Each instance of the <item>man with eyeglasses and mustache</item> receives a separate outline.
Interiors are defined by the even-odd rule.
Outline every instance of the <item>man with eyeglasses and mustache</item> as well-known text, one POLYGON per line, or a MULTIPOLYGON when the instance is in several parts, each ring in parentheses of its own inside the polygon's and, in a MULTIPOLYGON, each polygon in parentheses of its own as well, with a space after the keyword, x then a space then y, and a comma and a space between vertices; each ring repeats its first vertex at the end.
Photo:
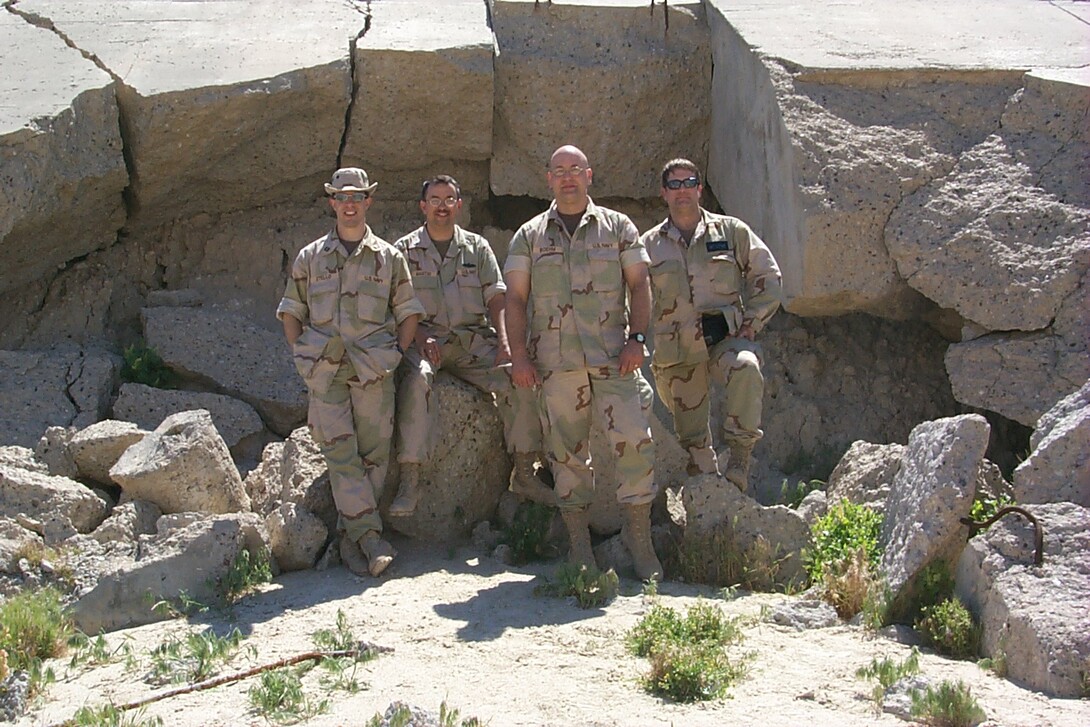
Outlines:
POLYGON ((308 426, 326 461, 341 532, 340 555, 353 574, 379 576, 397 554, 381 535, 383 525, 378 507, 386 474, 394 425, 394 373, 406 348, 413 342, 418 320, 425 310, 416 298, 405 257, 392 246, 374 234, 365 221, 377 183, 370 183, 364 169, 341 167, 324 187, 337 220, 333 230, 304 247, 295 259, 285 293, 277 309, 298 370, 309 390, 308 426))
POLYGON ((699 205, 703 188, 699 168, 687 159, 669 160, 661 171, 661 194, 670 209, 668 219, 645 233, 641 239, 651 260, 650 271, 654 299, 653 314, 654 351, 651 365, 659 397, 672 412, 679 441, 689 454, 688 474, 721 473, 710 430, 709 376, 725 383, 722 435, 729 455, 723 476, 745 494, 748 488, 751 449, 764 434, 760 429, 764 386, 761 349, 754 338, 779 308, 782 298, 781 275, 773 255, 763 241, 740 219, 708 212, 699 205))
POLYGON ((463 203, 458 182, 448 175, 439 175, 424 182, 419 203, 426 224, 395 242, 395 247, 406 257, 417 296, 426 311, 416 330, 414 346, 406 351, 397 398, 397 445, 401 474, 399 492, 388 511, 389 516, 411 516, 420 498, 420 468, 430 455, 438 428, 436 402, 432 390, 435 373, 441 369, 494 396, 504 425, 505 443, 515 462, 510 482, 512 491, 534 500, 556 505, 554 491, 536 476, 536 463, 543 459, 541 423, 533 390, 513 388, 507 366, 511 358, 504 319, 505 287, 494 253, 485 239, 455 224, 463 203))
POLYGON ((590 539, 588 508, 594 496, 589 447, 591 416, 599 416, 615 456, 619 486, 616 494, 624 517, 622 540, 631 553, 640 580, 662 579, 662 569, 650 539, 650 506, 656 494, 653 472, 655 449, 640 395, 649 390, 640 373, 651 307, 646 255, 633 222, 623 214, 596 205, 587 194, 593 176, 586 155, 575 146, 562 146, 554 152, 547 166, 547 180, 555 198, 549 209, 524 224, 513 237, 505 268, 507 287, 507 327, 511 349, 513 382, 520 387, 541 386, 541 402, 548 422, 549 457, 561 514, 570 535, 569 561, 578 566, 596 566, 590 539))

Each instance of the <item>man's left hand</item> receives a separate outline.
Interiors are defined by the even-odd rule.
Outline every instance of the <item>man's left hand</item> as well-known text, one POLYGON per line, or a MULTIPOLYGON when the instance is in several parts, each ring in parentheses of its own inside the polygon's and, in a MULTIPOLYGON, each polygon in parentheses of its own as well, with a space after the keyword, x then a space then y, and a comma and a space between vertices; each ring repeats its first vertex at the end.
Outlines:
POLYGON ((742 324, 739 328, 735 337, 744 338, 750 341, 754 341, 755 337, 755 333, 749 324, 742 324))
POLYGON ((644 356, 644 345, 634 340, 629 340, 622 350, 619 358, 620 370, 620 375, 626 375, 641 368, 644 356))

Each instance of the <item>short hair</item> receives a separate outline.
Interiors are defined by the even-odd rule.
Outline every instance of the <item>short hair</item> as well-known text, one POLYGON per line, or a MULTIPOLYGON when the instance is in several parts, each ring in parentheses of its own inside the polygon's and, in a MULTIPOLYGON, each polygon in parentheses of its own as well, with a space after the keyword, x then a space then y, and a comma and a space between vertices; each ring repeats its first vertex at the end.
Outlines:
POLYGON ((429 187, 434 184, 447 184, 454 187, 457 199, 461 199, 460 187, 457 181, 450 175, 440 174, 424 181, 422 187, 420 197, 420 201, 426 201, 429 187))
POLYGON ((664 166, 661 173, 661 183, 664 188, 670 175, 677 169, 690 170, 697 179, 698 184, 702 184, 702 175, 695 163, 687 159, 681 158, 676 158, 667 162, 664 166))

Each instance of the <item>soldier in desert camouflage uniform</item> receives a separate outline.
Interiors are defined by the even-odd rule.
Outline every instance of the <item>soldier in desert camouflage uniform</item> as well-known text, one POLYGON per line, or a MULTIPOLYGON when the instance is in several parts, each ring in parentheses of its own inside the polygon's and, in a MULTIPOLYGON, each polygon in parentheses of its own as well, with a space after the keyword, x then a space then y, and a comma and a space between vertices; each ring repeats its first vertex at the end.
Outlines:
POLYGON ((576 147, 564 146, 552 154, 546 176, 555 198, 550 208, 523 225, 513 237, 505 268, 507 287, 507 324, 512 356, 512 378, 517 387, 541 386, 541 400, 548 422, 549 456, 561 512, 571 540, 570 560, 577 565, 595 565, 589 534, 588 508, 593 494, 593 474, 590 464, 589 435, 592 412, 600 415, 615 456, 620 483, 617 494, 625 519, 622 535, 641 579, 661 579, 662 569, 650 541, 650 510, 656 491, 653 474, 654 446, 641 400, 642 378, 639 373, 650 312, 647 259, 634 224, 623 214, 595 205, 587 193, 593 175, 585 155, 576 147), (528 302, 533 314, 527 322, 528 302))
POLYGON ((335 229, 304 247, 296 257, 284 295, 276 311, 293 351, 293 359, 309 390, 308 425, 328 464, 331 486, 343 532, 339 551, 346 565, 356 574, 380 575, 397 553, 380 535, 383 527, 378 507, 388 464, 394 417, 394 373, 404 350, 412 341, 423 308, 415 297, 406 261, 395 248, 373 234, 365 219, 377 183, 369 184, 366 172, 355 167, 338 169, 325 187, 337 219, 335 229))
POLYGON ((705 211, 699 204, 703 188, 699 169, 689 160, 675 159, 666 164, 661 175, 663 197, 670 209, 669 218, 641 236, 651 261, 650 271, 654 298, 653 320, 654 348, 652 367, 659 395, 673 414, 679 441, 690 453, 689 474, 720 473, 709 425, 709 375, 724 381, 726 397, 722 433, 730 455, 725 477, 746 492, 751 449, 764 433, 760 430, 764 385, 761 349, 754 339, 781 305, 781 275, 771 251, 742 220, 705 211))
POLYGON ((505 287, 494 253, 485 239, 454 224, 463 202, 457 182, 450 176, 440 175, 423 183, 420 205, 426 224, 394 243, 407 260, 417 296, 426 311, 416 331, 414 346, 408 349, 401 368, 402 376, 398 391, 397 432, 401 479, 398 495, 388 510, 392 517, 412 514, 419 498, 420 463, 428 459, 437 431, 437 409, 432 387, 435 373, 441 369, 494 396, 504 425, 505 440, 515 462, 510 487, 520 494, 555 506, 554 491, 536 477, 535 463, 543 458, 541 425, 534 391, 512 386, 508 369, 510 354, 504 321, 505 287))

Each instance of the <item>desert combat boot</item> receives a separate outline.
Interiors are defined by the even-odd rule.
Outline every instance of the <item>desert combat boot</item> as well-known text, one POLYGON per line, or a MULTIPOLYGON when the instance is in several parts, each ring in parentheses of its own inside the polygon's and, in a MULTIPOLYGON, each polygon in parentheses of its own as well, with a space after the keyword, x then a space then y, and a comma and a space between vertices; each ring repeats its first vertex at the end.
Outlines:
POLYGON ((514 464, 510 479, 510 490, 515 493, 530 500, 555 507, 558 503, 554 490, 538 477, 535 464, 540 460, 544 460, 541 452, 516 452, 513 454, 514 464))
POLYGON ((587 507, 573 509, 561 509, 561 516, 568 531, 570 544, 569 553, 569 562, 578 566, 584 566, 590 569, 598 569, 592 549, 589 528, 589 511, 587 507))
POLYGON ((729 459, 726 471, 724 473, 724 477, 731 482, 743 493, 747 493, 750 465, 750 457, 755 443, 736 440, 728 440, 729 459))
POLYGON ((645 581, 653 580, 658 581, 662 580, 663 568, 654 550, 650 532, 650 517, 651 503, 636 505, 626 505, 622 507, 624 519, 621 535, 622 541, 632 556, 636 573, 640 580, 645 581))
POLYGON ((420 467, 419 463, 402 463, 401 468, 399 489, 396 497, 389 507, 388 514, 393 517, 410 515, 414 512, 419 499, 419 487, 420 467))

